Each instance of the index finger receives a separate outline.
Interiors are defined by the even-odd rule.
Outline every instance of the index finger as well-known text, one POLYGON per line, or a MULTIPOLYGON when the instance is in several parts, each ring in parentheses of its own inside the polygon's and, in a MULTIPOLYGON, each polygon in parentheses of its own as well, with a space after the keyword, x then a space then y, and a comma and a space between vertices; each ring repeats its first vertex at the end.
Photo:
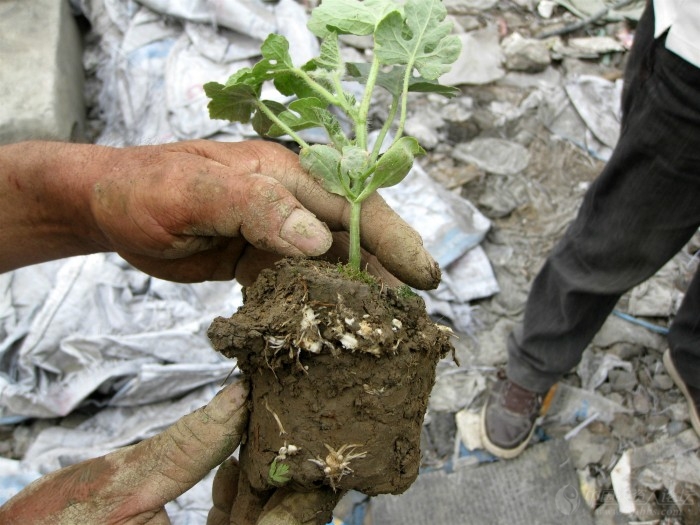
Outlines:
POLYGON ((127 449, 113 453, 120 462, 114 491, 131 500, 130 508, 147 510, 160 507, 176 498, 193 486, 234 452, 238 445, 242 434, 247 424, 246 402, 248 391, 247 385, 241 382, 226 386, 209 404, 182 418, 164 432, 127 449))

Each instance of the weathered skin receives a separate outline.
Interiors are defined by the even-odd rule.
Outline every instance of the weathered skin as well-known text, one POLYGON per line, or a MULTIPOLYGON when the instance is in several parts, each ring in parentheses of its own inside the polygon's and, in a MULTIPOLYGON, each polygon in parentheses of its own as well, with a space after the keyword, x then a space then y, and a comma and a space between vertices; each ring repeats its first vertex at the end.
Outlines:
MULTIPOLYGON (((349 221, 349 206, 344 198, 328 193, 300 167, 296 154, 274 143, 260 141, 221 143, 201 140, 162 145, 121 148, 45 142, 30 142, 0 146, 0 244, 14 248, 0 253, 0 272, 56 258, 114 250, 135 266, 151 275, 179 282, 238 279, 244 285, 251 284, 258 272, 283 256, 317 256, 323 254, 338 258, 348 251, 333 240, 332 232, 346 232, 349 221)), ((363 203, 362 230, 363 247, 377 262, 402 281, 421 290, 437 287, 440 269, 423 247, 420 236, 376 195, 363 203)))
POLYGON ((0 523, 7 524, 61 525, 88 524, 102 525, 147 523, 151 524, 170 523, 163 506, 186 491, 234 452, 247 425, 248 413, 246 406, 247 386, 241 382, 224 389, 206 406, 182 418, 163 433, 129 447, 55 471, 37 480, 0 508, 0 523))

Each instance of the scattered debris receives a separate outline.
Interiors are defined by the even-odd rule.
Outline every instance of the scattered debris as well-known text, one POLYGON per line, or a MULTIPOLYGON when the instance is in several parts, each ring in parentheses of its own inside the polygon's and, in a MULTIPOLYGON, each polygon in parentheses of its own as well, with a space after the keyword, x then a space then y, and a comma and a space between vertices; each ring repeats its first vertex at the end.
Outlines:
MULTIPOLYGON (((423 473, 405 495, 370 501, 350 491, 339 507, 345 525, 359 525, 365 509, 377 522, 410 524, 423 511, 454 513, 441 521, 432 513, 429 522, 462 523, 467 512, 472 524, 493 523, 521 504, 507 523, 656 523, 686 525, 700 522, 700 444, 690 428, 686 402, 662 366, 666 330, 700 258, 700 234, 655 277, 626 294, 586 352, 580 365, 561 381, 539 431, 522 460, 498 461, 480 449, 477 427, 484 390, 506 360, 506 336, 521 318, 530 282, 575 213, 588 185, 597 176, 617 141, 622 71, 644 0, 444 0, 464 45, 460 60, 440 82, 459 87, 461 95, 453 99, 417 94, 406 124, 428 152, 402 187, 405 193, 383 195, 395 208, 416 226, 443 267, 444 280, 439 290, 423 296, 433 315, 455 327, 457 364, 450 357, 440 364, 423 431, 423 473), (549 468, 554 477, 536 474, 549 468)), ((207 114, 200 83, 232 70, 235 62, 247 63, 269 30, 283 30, 300 56, 316 50, 302 28, 306 1, 246 2, 245 17, 209 12, 211 2, 72 0, 74 7, 92 23, 85 54, 91 129, 95 143, 126 144, 203 137, 235 141, 252 135, 246 127, 213 122, 207 114), (198 5, 198 13, 188 13, 184 5, 198 5)), ((170 403, 162 396, 165 369, 160 362, 99 369, 80 393, 40 400, 35 389, 39 377, 52 379, 69 362, 76 365, 96 347, 138 350, 128 337, 130 326, 109 329, 96 324, 85 343, 74 333, 74 345, 41 339, 30 310, 64 290, 66 299, 78 291, 51 289, 61 263, 33 276, 23 272, 0 276, 0 288, 22 294, 0 304, 0 332, 6 364, 14 360, 32 377, 2 390, 4 457, 26 460, 21 464, 35 474, 156 432, 159 426, 145 418, 151 403, 170 403), (110 428, 80 452, 68 445, 87 428, 110 428), (29 278, 46 285, 42 297, 31 296, 39 288, 22 286, 29 278), (132 431, 117 433, 115 420, 132 431)), ((182 322, 186 312, 169 306, 184 293, 231 302, 217 287, 172 289, 132 274, 101 254, 92 287, 79 296, 105 304, 126 299, 129 309, 104 319, 144 321, 150 334, 182 322)), ((200 370, 200 391, 209 396, 226 373, 210 351, 211 369, 200 370)), ((361 57, 368 53, 360 39, 343 38, 343 52, 361 57)), ((183 414, 195 400, 194 394, 169 414, 183 414)), ((90 270, 69 265, 60 275, 90 270)), ((18 463, 9 459, 2 471, 17 470, 18 463)), ((195 329, 175 337, 192 338, 199 334, 195 329)), ((377 106, 372 117, 381 119, 384 108, 377 106)), ((339 464, 335 477, 353 466, 339 464)))

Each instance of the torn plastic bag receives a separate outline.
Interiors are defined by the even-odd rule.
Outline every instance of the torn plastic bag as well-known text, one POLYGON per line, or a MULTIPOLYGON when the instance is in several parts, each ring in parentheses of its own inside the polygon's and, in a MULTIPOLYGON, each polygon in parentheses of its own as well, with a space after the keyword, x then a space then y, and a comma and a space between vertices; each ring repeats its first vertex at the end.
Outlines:
MULTIPOLYGON (((0 415, 5 418, 63 416, 72 411, 97 389, 109 384, 109 395, 121 390, 119 404, 135 403, 140 404, 180 395, 207 382, 221 382, 231 371, 234 363, 212 350, 205 332, 215 315, 230 315, 242 302, 240 287, 234 283, 177 284, 151 278, 132 268, 114 254, 96 254, 62 261, 52 280, 40 278, 45 275, 44 265, 37 265, 12 272, 11 301, 26 299, 24 283, 33 271, 38 275, 37 284, 44 287, 43 291, 34 285, 34 307, 24 306, 16 312, 16 326, 23 327, 9 344, 3 344, 2 371, 0 378, 0 415), (164 382, 169 376, 173 386, 165 389, 164 382), (157 375, 153 373, 155 364, 159 366, 157 375), (124 380, 130 377, 136 378, 132 383, 124 380)), ((56 263, 49 263, 49 268, 56 269, 56 263)))

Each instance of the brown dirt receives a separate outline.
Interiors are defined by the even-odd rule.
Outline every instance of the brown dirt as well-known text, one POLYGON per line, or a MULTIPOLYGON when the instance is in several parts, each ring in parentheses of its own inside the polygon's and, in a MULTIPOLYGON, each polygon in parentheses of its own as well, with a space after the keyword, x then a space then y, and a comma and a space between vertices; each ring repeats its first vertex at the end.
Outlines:
POLYGON ((422 298, 377 284, 368 284, 343 276, 335 266, 317 261, 285 260, 272 269, 263 271, 253 286, 245 290, 244 305, 230 318, 217 317, 208 331, 214 347, 228 357, 235 357, 242 372, 251 382, 251 413, 247 441, 241 449, 241 462, 250 475, 253 487, 262 491, 280 483, 269 480, 272 461, 289 466, 289 486, 297 490, 310 490, 327 484, 337 490, 356 490, 369 495, 404 492, 417 477, 420 464, 420 433, 438 361, 452 350, 449 333, 428 318, 422 298), (299 451, 289 452, 292 445, 299 451))

